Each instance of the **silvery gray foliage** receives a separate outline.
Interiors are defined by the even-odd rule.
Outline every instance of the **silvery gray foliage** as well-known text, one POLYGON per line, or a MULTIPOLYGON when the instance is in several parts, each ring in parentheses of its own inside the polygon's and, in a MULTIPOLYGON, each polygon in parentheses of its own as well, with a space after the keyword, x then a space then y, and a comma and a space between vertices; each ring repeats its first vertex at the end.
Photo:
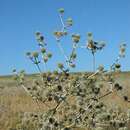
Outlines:
MULTIPOLYGON (((115 61, 110 67, 110 70, 106 70, 103 65, 100 65, 96 71, 92 73, 71 74, 70 72, 71 68, 76 68, 76 60, 77 56, 76 49, 79 48, 80 38, 81 38, 79 34, 75 33, 71 35, 72 41, 72 50, 70 55, 66 55, 61 43, 63 37, 69 36, 69 32, 68 30, 73 24, 72 18, 68 18, 65 22, 63 18, 64 14, 64 10, 62 7, 59 11, 59 15, 62 26, 62 28, 54 32, 54 36, 56 40, 58 46, 65 59, 66 64, 58 63, 57 68, 54 72, 49 72, 43 73, 41 67, 41 63, 45 64, 44 65, 44 69, 46 69, 46 65, 48 61, 52 58, 52 54, 47 48, 47 43, 45 37, 40 32, 36 32, 35 36, 38 43, 39 50, 32 52, 27 52, 27 56, 34 65, 36 66, 40 73, 39 79, 34 79, 34 80, 31 86, 26 85, 26 75, 24 71, 17 72, 15 69, 13 71, 15 80, 18 81, 19 85, 28 93, 37 104, 40 112, 34 113, 25 113, 21 120, 21 130, 69 130, 77 128, 82 128, 90 130, 109 130, 107 129, 116 130, 127 130, 127 126, 129 122, 130 118, 130 110, 126 113, 122 112, 117 109, 112 109, 105 104, 103 100, 106 97, 110 95, 114 92, 120 93, 124 88, 115 80, 114 76, 114 72, 120 71, 121 67, 120 63, 120 59, 125 56, 125 50, 126 46, 124 43, 120 46, 120 50, 119 55, 115 61), (43 111, 40 104, 44 104, 46 106, 46 110, 43 111)), ((92 37, 92 33, 88 33, 88 42, 85 48, 91 50, 93 56, 99 49, 99 51, 103 49, 105 45, 103 42, 95 42, 92 37)), ((121 95, 121 98, 124 98, 124 101, 130 102, 127 95, 121 95)))

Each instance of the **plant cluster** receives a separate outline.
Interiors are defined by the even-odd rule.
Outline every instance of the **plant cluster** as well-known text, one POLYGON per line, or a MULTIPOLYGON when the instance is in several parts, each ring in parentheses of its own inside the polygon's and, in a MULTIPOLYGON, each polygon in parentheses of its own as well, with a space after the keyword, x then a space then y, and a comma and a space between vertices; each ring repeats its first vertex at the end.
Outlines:
POLYGON ((39 79, 34 79, 33 84, 34 85, 26 86, 26 75, 24 71, 17 72, 15 69, 13 71, 15 80, 19 82, 18 83, 32 98, 36 102, 39 107, 38 113, 25 113, 21 120, 21 124, 18 130, 70 130, 78 128, 78 129, 83 128, 89 130, 128 130, 128 126, 130 122, 130 110, 126 113, 122 111, 118 108, 111 108, 106 104, 104 103, 103 99, 112 94, 116 92, 117 94, 127 102, 130 102, 128 96, 121 93, 125 87, 121 85, 115 80, 114 73, 121 70, 120 59, 125 57, 126 44, 120 44, 120 51, 118 56, 114 63, 111 65, 109 70, 106 70, 101 64, 95 72, 95 57, 93 61, 94 71, 93 73, 71 74, 70 72, 71 68, 75 68, 77 55, 76 50, 78 48, 84 48, 89 49, 94 58, 96 52, 102 50, 105 46, 105 42, 98 42, 93 40, 93 36, 90 32, 86 35, 88 36, 87 43, 85 46, 80 46, 79 42, 81 37, 80 34, 75 33, 71 35, 72 43, 72 50, 69 56, 67 56, 62 46, 62 37, 70 36, 69 33, 69 29, 73 24, 72 18, 68 18, 65 22, 63 18, 64 14, 64 10, 62 7, 59 11, 59 16, 62 26, 62 28, 54 32, 54 36, 57 44, 61 52, 65 58, 66 64, 60 63, 57 64, 57 69, 53 72, 49 72, 43 73, 39 65, 43 62, 45 68, 48 61, 52 58, 52 53, 48 51, 47 47, 47 43, 44 36, 40 32, 36 32, 35 36, 39 47, 39 51, 27 52, 27 56, 31 61, 38 69, 40 74, 39 79), (41 103, 46 105, 46 110, 42 111, 41 103), (29 128, 30 125, 34 128, 29 128))

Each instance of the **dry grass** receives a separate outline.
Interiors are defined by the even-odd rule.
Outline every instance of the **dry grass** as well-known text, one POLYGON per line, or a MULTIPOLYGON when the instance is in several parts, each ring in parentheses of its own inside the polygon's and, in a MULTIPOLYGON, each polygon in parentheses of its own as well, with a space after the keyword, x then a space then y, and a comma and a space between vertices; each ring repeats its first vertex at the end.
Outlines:
MULTIPOLYGON (((12 77, 0 77, 0 130, 8 130, 12 127, 19 123, 19 115, 24 112, 34 112, 39 110, 38 105, 25 93, 23 89, 18 86, 15 85, 17 84, 13 81, 12 77)), ((120 106, 124 111, 129 108, 130 108, 130 104, 127 103, 123 101, 123 99, 115 93, 110 96, 104 99, 107 104, 111 106, 111 105, 115 106, 120 106)), ((126 72, 124 73, 115 74, 118 81, 125 87, 124 94, 127 93, 129 96, 130 94, 130 73, 126 72)), ((27 79, 30 80, 34 77, 36 78, 38 76, 31 76, 27 79)), ((47 108, 44 105, 43 104, 41 107, 43 110, 47 108)))

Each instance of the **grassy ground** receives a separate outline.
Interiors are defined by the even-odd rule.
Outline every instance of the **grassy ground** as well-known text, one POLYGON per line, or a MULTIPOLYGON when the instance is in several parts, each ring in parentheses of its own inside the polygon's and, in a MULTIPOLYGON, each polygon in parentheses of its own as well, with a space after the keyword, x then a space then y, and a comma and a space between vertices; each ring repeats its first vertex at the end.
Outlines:
MULTIPOLYGON (((8 76, 4 76, 6 77, 0 77, 0 130, 8 130, 12 127, 19 123, 19 121, 18 117, 21 113, 26 112, 33 112, 38 111, 38 107, 36 103, 28 96, 20 86, 17 86, 15 82, 12 77, 8 76)), ((125 111, 126 109, 130 108, 130 104, 127 103, 123 101, 123 98, 121 98, 115 93, 110 96, 104 99, 105 101, 108 105, 119 106, 125 111)), ((124 90, 124 94, 130 95, 130 72, 125 72, 121 73, 117 73, 116 75, 116 78, 122 85, 125 89, 124 90)), ((35 75, 28 77, 28 80, 32 81, 32 78, 37 78, 37 76, 35 75)), ((45 109, 45 107, 43 104, 42 108, 45 109)))

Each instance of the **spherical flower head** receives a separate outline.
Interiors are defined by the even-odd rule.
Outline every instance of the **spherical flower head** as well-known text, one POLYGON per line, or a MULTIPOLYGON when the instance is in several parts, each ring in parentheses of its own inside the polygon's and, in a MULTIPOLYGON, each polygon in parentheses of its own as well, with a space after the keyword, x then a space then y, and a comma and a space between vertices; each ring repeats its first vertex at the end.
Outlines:
POLYGON ((114 86, 115 89, 118 90, 122 90, 123 89, 122 85, 121 87, 119 83, 115 83, 114 86))
POLYGON ((36 36, 40 36, 42 34, 40 32, 36 32, 35 34, 36 36))
POLYGON ((41 52, 44 54, 46 51, 46 49, 45 48, 41 48, 41 52))
POLYGON ((125 101, 128 101, 128 98, 129 97, 125 96, 123 97, 125 101))
POLYGON ((51 124, 55 123, 55 119, 53 118, 49 118, 49 123, 51 124))
POLYGON ((58 75, 58 71, 56 70, 55 70, 52 72, 56 75, 58 75))
POLYGON ((120 47, 120 52, 119 53, 120 57, 125 57, 126 45, 127 44, 121 44, 120 47))
POLYGON ((67 21, 69 22, 73 22, 72 18, 68 18, 67 21))
POLYGON ((48 53, 47 54, 48 58, 51 58, 52 57, 52 53, 50 52, 48 53))
POLYGON ((73 42, 78 43, 80 39, 80 35, 78 34, 73 34, 72 37, 73 42))
POLYGON ((15 73, 16 71, 16 69, 13 69, 12 72, 15 73))
POLYGON ((72 26, 73 25, 73 21, 72 18, 68 18, 67 20, 67 24, 68 26, 72 26))
POLYGON ((118 69, 122 68, 121 67, 121 65, 117 63, 116 65, 115 63, 115 68, 118 69))
POLYGON ((46 55, 43 59, 45 63, 48 61, 48 57, 46 55))
POLYGON ((59 69, 63 69, 64 67, 65 66, 61 63, 58 63, 58 67, 59 69))
POLYGON ((56 36, 58 32, 59 31, 55 31, 52 33, 56 36))
POLYGON ((104 69, 104 66, 103 65, 99 65, 98 69, 101 73, 104 69))
POLYGON ((64 35, 64 32, 59 31, 55 31, 54 33, 55 37, 59 38, 64 35))
POLYGON ((70 67, 75 68, 77 66, 73 63, 68 65, 70 65, 70 67))
POLYGON ((38 58, 39 54, 38 52, 33 52, 32 55, 34 58, 38 58))
POLYGON ((27 52, 26 55, 27 56, 31 56, 31 52, 27 52))
POLYGON ((88 32, 87 36, 90 37, 92 37, 92 32, 88 32))
POLYGON ((21 70, 20 73, 24 74, 25 72, 25 70, 21 70))
POLYGON ((62 91, 62 86, 60 85, 58 85, 57 88, 58 91, 62 91))
POLYGON ((64 12, 64 8, 61 8, 58 10, 60 14, 63 14, 64 12))
POLYGON ((35 33, 36 39, 39 44, 40 45, 44 43, 44 36, 41 36, 43 35, 39 32, 37 32, 35 33))
MULTIPOLYGON (((91 32, 90 31, 87 35, 88 43, 92 45, 93 46, 93 36, 91 32)), ((92 48, 93 48, 94 47, 92 47, 92 48)))
POLYGON ((40 36, 39 39, 42 43, 44 40, 44 36, 40 36))

